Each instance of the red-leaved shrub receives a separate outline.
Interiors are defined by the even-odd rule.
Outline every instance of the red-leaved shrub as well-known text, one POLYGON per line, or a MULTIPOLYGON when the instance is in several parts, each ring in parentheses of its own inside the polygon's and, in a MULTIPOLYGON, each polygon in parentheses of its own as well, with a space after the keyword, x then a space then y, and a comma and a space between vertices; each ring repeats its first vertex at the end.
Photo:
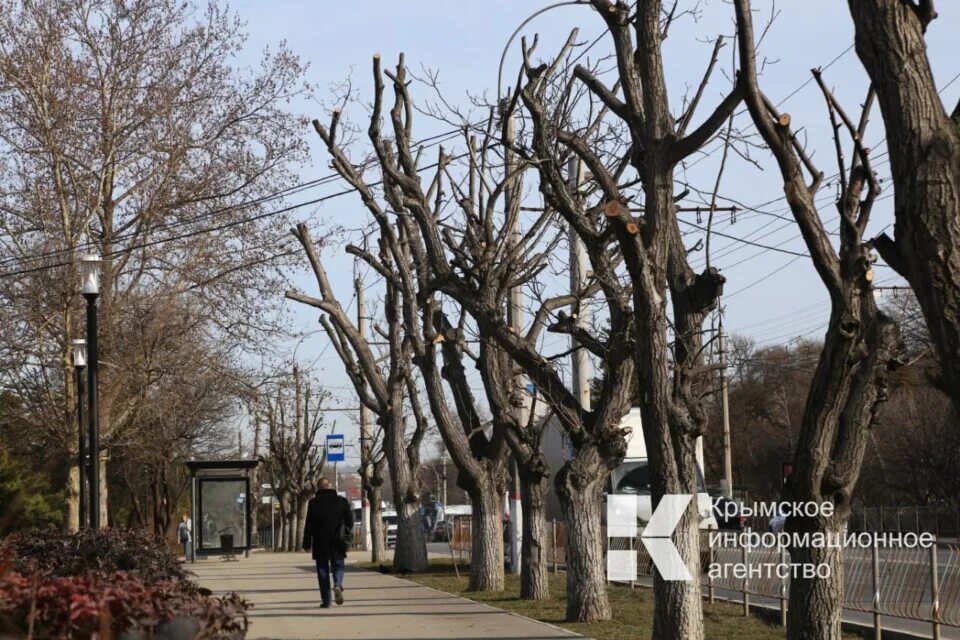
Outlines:
POLYGON ((216 598, 188 579, 182 567, 159 540, 129 532, 92 532, 10 536, 0 544, 0 635, 22 636, 32 632, 33 638, 122 639, 149 638, 243 638, 246 632, 248 603, 236 594, 216 598))

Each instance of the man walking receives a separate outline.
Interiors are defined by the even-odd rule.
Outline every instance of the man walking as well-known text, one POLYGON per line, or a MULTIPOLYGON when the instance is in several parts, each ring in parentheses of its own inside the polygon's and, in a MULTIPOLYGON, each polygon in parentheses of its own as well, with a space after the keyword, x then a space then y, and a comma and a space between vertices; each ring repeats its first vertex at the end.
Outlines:
POLYGON ((331 607, 331 591, 330 578, 333 573, 335 602, 339 605, 343 603, 343 585, 344 565, 347 549, 347 540, 352 539, 353 518, 349 502, 334 491, 329 480, 323 477, 320 482, 320 487, 315 496, 309 500, 303 538, 303 550, 312 550, 312 556, 316 562, 319 585, 322 601, 321 608, 331 607))

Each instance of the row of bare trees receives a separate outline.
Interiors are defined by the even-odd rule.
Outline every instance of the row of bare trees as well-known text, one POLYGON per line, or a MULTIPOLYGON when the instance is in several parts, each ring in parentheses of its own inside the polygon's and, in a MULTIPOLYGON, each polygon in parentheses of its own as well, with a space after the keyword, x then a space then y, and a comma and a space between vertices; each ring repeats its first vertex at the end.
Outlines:
MULTIPOLYGON (((923 51, 922 32, 934 15, 931 1, 851 3, 859 53, 874 81, 858 115, 850 117, 815 70, 833 130, 839 188, 836 201, 841 221, 837 239, 827 232, 814 199, 825 178, 786 115, 761 91, 750 2, 735 1, 737 67, 721 100, 702 118, 697 110, 711 81, 720 40, 697 91, 676 117, 668 99, 661 44, 679 13, 655 0, 635 4, 590 0, 612 41, 615 70, 576 64, 577 32, 546 63, 535 60, 536 43, 523 42, 523 62, 514 88, 478 123, 459 120, 463 135, 457 153, 431 152, 414 141, 415 105, 403 57, 394 70, 384 70, 375 56, 373 107, 366 130, 371 152, 349 151, 358 131, 337 108, 327 125, 314 123, 338 173, 356 192, 374 223, 378 249, 347 248, 382 279, 388 358, 378 359, 342 309, 305 228, 295 230, 318 279, 320 299, 293 291, 287 296, 317 307, 362 401, 379 416, 399 513, 416 502, 419 485, 414 472, 424 419, 418 399, 425 390, 428 407, 475 507, 473 589, 497 588, 502 579, 489 528, 487 500, 501 490, 506 451, 517 459, 526 495, 536 497, 548 475, 541 461, 531 402, 543 402, 573 445, 574 455, 553 477, 568 528, 568 620, 596 620, 611 616, 605 585, 599 508, 606 475, 625 455, 624 434, 618 428, 637 378, 654 503, 666 494, 696 492, 695 442, 706 427, 703 321, 717 305, 725 280, 715 267, 694 271, 677 221, 677 166, 720 136, 729 147, 733 112, 742 103, 779 169, 786 199, 812 262, 830 297, 830 320, 809 388, 793 451, 796 478, 789 499, 835 503, 834 517, 789 521, 791 531, 840 532, 848 515, 868 440, 887 392, 889 374, 904 363, 903 344, 896 321, 877 307, 872 289, 874 246, 916 286, 952 394, 956 397, 957 327, 956 201, 957 155, 957 110, 951 119, 937 96, 923 51), (867 225, 880 188, 866 140, 870 109, 876 100, 882 108, 894 166, 898 241, 870 240, 867 225), (540 338, 543 330, 568 336, 601 366, 592 406, 586 406, 566 388, 556 362, 570 352, 551 353, 540 338), (582 289, 554 295, 546 278, 567 235, 584 246, 591 273, 582 289), (493 420, 483 425, 463 374, 464 355, 478 368, 493 420), (517 289, 540 301, 527 328, 518 323, 517 289), (594 304, 607 327, 586 326, 565 309, 594 304), (902 80, 902 73, 917 75, 921 88, 902 80), (910 127, 916 121, 932 123, 925 133, 910 127), (536 211, 530 222, 520 222, 520 211, 536 211), (522 191, 527 180, 540 195, 522 191), (891 67, 908 58, 909 68, 891 67)), ((838 638, 843 579, 795 579, 790 592, 790 638, 838 638)), ((703 637, 703 620, 698 583, 668 582, 655 575, 654 638, 703 637)), ((535 498, 524 540, 525 597, 543 595, 536 550, 543 547, 535 498)), ((699 575, 697 515, 692 504, 673 539, 693 575, 699 575)), ((414 570, 424 564, 420 535, 406 530, 398 547, 397 566, 414 570)), ((841 576, 837 550, 791 549, 797 562, 827 563, 841 576)))

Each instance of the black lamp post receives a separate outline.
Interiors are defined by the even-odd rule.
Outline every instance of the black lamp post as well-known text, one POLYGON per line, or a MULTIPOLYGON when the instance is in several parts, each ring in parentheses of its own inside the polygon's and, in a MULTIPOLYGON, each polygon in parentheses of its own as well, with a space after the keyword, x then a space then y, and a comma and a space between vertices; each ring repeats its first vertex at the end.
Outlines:
POLYGON ((72 343, 73 365, 75 376, 77 395, 78 432, 79 436, 78 457, 79 483, 79 520, 78 525, 80 529, 85 528, 89 522, 87 504, 87 469, 86 434, 84 414, 83 372, 86 366, 87 357, 86 340, 82 339, 73 339, 72 343))
POLYGON ((100 486, 99 455, 98 386, 97 313, 97 301, 99 294, 101 259, 99 255, 86 255, 81 260, 82 288, 81 292, 86 301, 88 366, 87 373, 88 400, 89 444, 90 463, 89 468, 90 504, 89 509, 90 516, 89 521, 91 529, 96 530, 100 529, 100 501, 99 490, 100 486))

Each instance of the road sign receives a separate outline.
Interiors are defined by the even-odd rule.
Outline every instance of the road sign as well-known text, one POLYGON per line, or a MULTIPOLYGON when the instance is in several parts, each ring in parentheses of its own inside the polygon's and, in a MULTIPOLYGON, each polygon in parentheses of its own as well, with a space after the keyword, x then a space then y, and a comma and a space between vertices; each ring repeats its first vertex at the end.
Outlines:
POLYGON ((341 462, 345 461, 345 442, 343 434, 328 434, 326 437, 327 462, 341 462))

